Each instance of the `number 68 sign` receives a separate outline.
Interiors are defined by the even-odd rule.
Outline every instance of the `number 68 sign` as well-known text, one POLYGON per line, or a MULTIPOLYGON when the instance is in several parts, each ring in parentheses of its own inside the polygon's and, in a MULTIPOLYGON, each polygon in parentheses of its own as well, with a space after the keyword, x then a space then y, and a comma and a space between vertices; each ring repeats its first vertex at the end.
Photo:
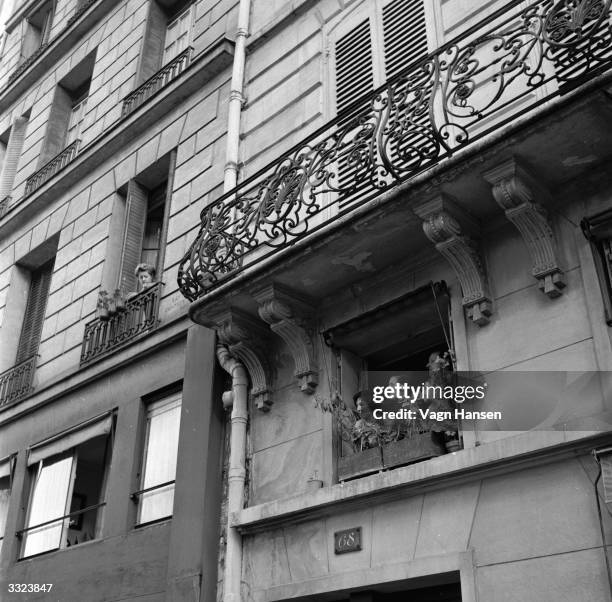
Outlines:
POLYGON ((362 550, 362 531, 361 527, 352 528, 340 531, 334 533, 334 542, 335 554, 340 554, 362 550))

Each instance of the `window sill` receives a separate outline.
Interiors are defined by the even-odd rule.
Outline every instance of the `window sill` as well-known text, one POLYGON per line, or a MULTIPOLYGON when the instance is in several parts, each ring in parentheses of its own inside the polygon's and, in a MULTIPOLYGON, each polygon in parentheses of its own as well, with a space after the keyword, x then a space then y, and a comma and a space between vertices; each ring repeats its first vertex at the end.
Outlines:
POLYGON ((101 537, 81 543, 62 548, 58 548, 46 551, 33 555, 17 559, 17 563, 24 563, 30 561, 36 561, 37 559, 45 557, 45 558, 50 557, 53 555, 60 554, 69 551, 83 548, 93 544, 98 544, 104 541, 104 538, 101 537))
POLYGON ((611 432, 603 433, 549 431, 551 432, 533 431, 441 456, 433 459, 305 493, 288 498, 266 502, 231 514, 231 526, 236 527, 243 535, 280 527, 301 520, 308 520, 369 506, 376 500, 376 504, 396 499, 399 491, 408 496, 445 485, 449 487, 502 474, 516 470, 573 457, 578 453, 586 453, 595 447, 610 443, 612 436, 611 432))
POLYGON ((165 523, 172 523, 173 515, 168 516, 135 525, 132 531, 138 531, 165 523))

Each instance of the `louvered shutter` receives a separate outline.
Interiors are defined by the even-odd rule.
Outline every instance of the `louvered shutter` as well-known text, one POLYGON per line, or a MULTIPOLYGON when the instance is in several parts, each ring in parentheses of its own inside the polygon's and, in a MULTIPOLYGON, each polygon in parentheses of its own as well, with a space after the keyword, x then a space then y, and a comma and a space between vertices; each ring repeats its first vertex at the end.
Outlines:
POLYGON ((53 271, 54 259, 32 272, 29 294, 17 353, 16 364, 24 361, 33 355, 37 353, 43 324, 46 305, 53 271))
MULTIPOLYGON (((402 134, 392 139, 389 147, 391 162, 400 174, 418 168, 427 157, 437 152, 430 120, 429 105, 431 89, 423 85, 416 89, 397 90, 404 99, 402 106, 392 108, 390 115, 390 123, 402 123, 402 132, 396 130, 396 134, 402 134)), ((384 46, 384 61, 386 76, 389 79, 406 67, 427 56, 427 34, 424 5, 422 1, 394 0, 384 6, 382 13, 382 23, 384 46)))
POLYGON ((140 262, 147 214, 148 198, 147 190, 135 181, 131 180, 128 185, 125 226, 124 231, 120 277, 120 288, 125 293, 137 291, 137 282, 134 270, 140 262))
POLYGON ((0 201, 11 194, 14 181, 24 142, 28 120, 22 117, 16 119, 12 126, 6 150, 2 172, 0 179, 0 201))
POLYGON ((366 19, 349 32, 337 40, 335 48, 336 86, 336 106, 338 112, 362 95, 373 89, 374 83, 372 48, 369 19, 366 19))
POLYGON ((382 18, 384 45, 384 52, 386 79, 390 78, 412 62, 427 55, 427 36, 424 6, 421 0, 415 1, 395 0, 383 7, 382 18))
MULTIPOLYGON (((354 101, 374 88, 374 73, 370 19, 367 18, 346 34, 338 39, 335 46, 336 104, 337 111, 340 112, 354 101)), ((341 188, 351 186, 358 168, 354 161, 350 160, 350 147, 345 154, 340 153, 338 161, 338 183, 341 188)), ((340 204, 347 204, 357 199, 365 186, 361 186, 351 194, 343 198, 340 204)), ((359 125, 356 130, 360 129, 359 125)))

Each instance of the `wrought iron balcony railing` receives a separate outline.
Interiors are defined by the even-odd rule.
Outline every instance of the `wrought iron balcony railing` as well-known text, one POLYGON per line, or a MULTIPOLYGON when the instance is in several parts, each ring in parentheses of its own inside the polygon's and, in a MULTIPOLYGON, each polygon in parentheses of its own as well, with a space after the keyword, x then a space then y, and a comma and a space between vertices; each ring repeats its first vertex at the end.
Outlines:
POLYGON ((254 265, 282 248, 325 226, 375 196, 416 175, 540 105, 611 69, 612 61, 611 0, 538 0, 527 7, 519 0, 514 0, 429 56, 408 66, 378 89, 356 101, 335 118, 272 163, 202 210, 200 232, 179 265, 178 282, 183 295, 193 301, 249 265, 254 265))
POLYGON ((189 46, 171 61, 165 65, 155 74, 136 89, 124 98, 122 108, 122 117, 125 117, 131 113, 160 91, 167 85, 181 74, 190 64, 193 51, 193 47, 189 46))
POLYGON ((69 164, 77 156, 80 140, 77 139, 64 149, 57 155, 48 162, 39 170, 27 179, 25 190, 25 196, 27 196, 39 188, 50 179, 69 164))
POLYGON ((32 389, 32 382, 38 355, 35 355, 18 364, 0 375, 0 407, 4 405, 21 399, 30 393, 32 389))
POLYGON ((0 218, 2 218, 8 207, 12 199, 12 197, 11 196, 7 196, 0 200, 0 218))
POLYGON ((81 354, 81 364, 85 364, 123 346, 142 334, 155 328, 159 323, 158 314, 162 283, 158 282, 127 301, 124 308, 118 310, 106 320, 98 318, 86 324, 81 354))

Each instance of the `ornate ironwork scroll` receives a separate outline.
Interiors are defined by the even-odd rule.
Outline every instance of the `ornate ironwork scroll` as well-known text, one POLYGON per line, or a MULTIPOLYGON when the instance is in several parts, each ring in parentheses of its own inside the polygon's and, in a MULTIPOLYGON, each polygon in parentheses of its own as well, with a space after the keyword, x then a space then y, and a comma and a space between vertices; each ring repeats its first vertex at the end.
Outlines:
POLYGON ((410 178, 549 99, 565 93, 612 66, 612 34, 610 22, 610 0, 540 0, 525 8, 515 0, 424 60, 410 65, 382 87, 353 103, 343 113, 274 162, 202 210, 200 231, 179 265, 178 284, 184 296, 193 301, 246 266, 272 255, 278 248, 289 245, 384 191, 410 178))

